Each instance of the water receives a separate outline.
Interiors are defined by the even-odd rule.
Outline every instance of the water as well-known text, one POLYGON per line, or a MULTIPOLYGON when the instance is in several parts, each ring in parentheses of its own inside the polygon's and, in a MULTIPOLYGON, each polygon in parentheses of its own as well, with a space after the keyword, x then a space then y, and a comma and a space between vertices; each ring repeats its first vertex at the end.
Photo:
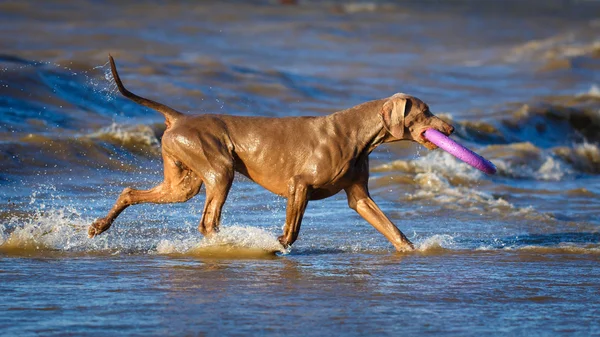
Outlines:
POLYGON ((164 5, 42 1, 0 4, 0 125, 0 330, 3 335, 266 335, 389 335, 435 333, 447 335, 521 334, 552 335, 600 335, 600 298, 600 88, 600 3, 551 1, 534 5, 515 2, 390 3, 302 2, 297 6, 283 6, 273 2, 164 5), (371 194, 387 215, 417 244, 416 253, 396 253, 383 237, 348 208, 343 194, 309 204, 299 240, 290 251, 273 255, 285 216, 285 201, 243 178, 237 177, 224 210, 222 231, 216 239, 206 240, 196 231, 204 199, 203 193, 183 205, 135 205, 123 213, 107 233, 88 241, 85 228, 96 218, 106 214, 123 187, 148 188, 162 180, 160 140, 164 127, 162 116, 120 97, 108 74, 107 53, 116 57, 124 83, 133 91, 187 112, 274 116, 323 115, 398 92, 410 93, 426 101, 436 114, 452 122, 457 129, 453 138, 495 162, 499 174, 488 177, 446 154, 404 142, 382 146, 371 155, 371 194))

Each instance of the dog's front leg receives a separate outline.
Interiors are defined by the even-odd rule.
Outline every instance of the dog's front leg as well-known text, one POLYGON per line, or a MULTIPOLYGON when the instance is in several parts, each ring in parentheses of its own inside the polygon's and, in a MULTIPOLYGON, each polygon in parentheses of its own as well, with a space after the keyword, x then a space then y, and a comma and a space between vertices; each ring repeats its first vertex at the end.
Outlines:
POLYGON ((349 206, 380 232, 393 244, 397 251, 409 251, 414 250, 414 246, 410 241, 387 217, 370 197, 366 184, 360 183, 347 188, 346 190, 349 206))
POLYGON ((278 238, 280 243, 286 248, 293 244, 297 239, 300 229, 302 219, 308 202, 310 191, 306 183, 299 177, 293 177, 288 186, 288 196, 286 212, 286 221, 283 235, 278 238))

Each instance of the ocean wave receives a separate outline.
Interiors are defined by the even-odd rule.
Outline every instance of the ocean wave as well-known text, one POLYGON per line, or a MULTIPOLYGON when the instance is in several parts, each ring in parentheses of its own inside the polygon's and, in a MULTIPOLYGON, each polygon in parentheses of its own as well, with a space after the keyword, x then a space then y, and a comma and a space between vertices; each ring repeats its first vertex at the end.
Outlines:
POLYGON ((507 250, 515 250, 528 252, 532 252, 544 254, 591 254, 596 255, 600 254, 600 245, 596 244, 591 244, 583 246, 580 246, 567 243, 564 243, 554 247, 542 246, 533 246, 535 245, 521 247, 517 248, 504 248, 507 250))
POLYGON ((157 155, 160 153, 160 144, 158 133, 165 130, 158 130, 147 125, 125 125, 113 123, 111 125, 94 132, 81 136, 85 138, 98 139, 111 142, 122 146, 133 152, 137 151, 141 153, 149 153, 157 155))
POLYGON ((521 179, 529 179, 545 181, 559 181, 567 179, 571 179, 577 174, 583 173, 594 174, 600 173, 600 147, 596 144, 585 143, 581 144, 575 144, 571 147, 558 147, 550 149, 540 149, 530 143, 519 143, 515 144, 492 146, 488 149, 488 153, 493 157, 498 170, 498 174, 507 177, 521 179))
MULTIPOLYGON (((530 143, 518 143, 514 144, 489 146, 479 151, 482 155, 492 161, 497 167, 497 175, 517 179, 528 179, 546 181, 558 181, 572 177, 575 173, 585 169, 592 170, 598 165, 595 164, 598 159, 598 146, 589 144, 577 145, 573 148, 561 148, 546 150, 540 149, 530 143)), ((416 175, 436 172, 440 178, 450 181, 453 185, 474 183, 485 179, 486 175, 442 150, 436 150, 414 160, 398 160, 372 168, 374 172, 380 172, 399 171, 416 175)), ((431 180, 428 184, 435 184, 431 180)))
POLYGON ((507 245, 503 247, 498 247, 491 245, 483 245, 474 249, 477 251, 492 252, 496 251, 519 252, 546 254, 577 254, 575 255, 588 254, 596 255, 600 254, 600 244, 596 243, 578 244, 566 242, 562 242, 554 245, 524 245, 520 246, 512 245, 507 245))
POLYGON ((504 57, 505 61, 513 63, 520 63, 524 61, 543 60, 541 70, 546 71, 551 71, 570 68, 597 68, 598 64, 596 60, 600 54, 600 40, 595 32, 594 21, 590 21, 588 26, 583 25, 581 28, 572 30, 541 39, 532 40, 520 45, 514 47, 510 50, 509 54, 504 57))
POLYGON ((484 239, 477 239, 465 237, 460 235, 438 234, 420 238, 415 241, 417 253, 434 254, 452 254, 456 253, 467 254, 482 252, 492 252, 496 253, 507 252, 519 252, 543 254, 590 254, 595 255, 600 254, 600 233, 580 232, 572 232, 570 233, 543 233, 499 238, 495 237, 484 239))
POLYGON ((515 143, 515 144, 491 146, 488 151, 493 158, 498 170, 498 174, 507 177, 519 179, 529 179, 547 181, 559 181, 564 179, 573 175, 575 171, 572 167, 553 154, 551 150, 543 150, 530 143, 515 143))
POLYGON ((448 153, 441 150, 430 152, 427 155, 420 157, 412 161, 416 173, 437 172, 443 172, 445 176, 452 178, 458 178, 462 181, 477 181, 482 179, 484 175, 482 172, 463 162, 457 159, 448 153))
POLYGON ((553 150, 555 154, 567 163, 579 171, 594 174, 600 174, 600 147, 596 144, 583 143, 585 144, 577 144, 572 148, 562 147, 553 150))
POLYGON ((593 84, 588 91, 582 92, 578 94, 577 93, 577 97, 584 97, 599 98, 600 100, 600 88, 597 84, 593 84))
POLYGON ((467 185, 465 186, 453 186, 443 175, 432 172, 418 173, 414 179, 419 188, 413 193, 407 193, 404 197, 406 201, 419 201, 419 200, 438 203, 448 209, 450 209, 477 214, 486 214, 487 216, 502 217, 514 217, 545 221, 553 219, 551 215, 537 212, 532 206, 520 207, 516 206, 503 198, 467 185))
POLYGON ((541 147, 549 147, 563 145, 568 145, 574 142, 583 142, 600 143, 600 135, 597 131, 600 127, 600 115, 597 111, 600 107, 600 101, 590 96, 590 101, 576 101, 570 102, 571 98, 564 98, 564 103, 557 101, 548 103, 526 104, 512 113, 512 117, 502 120, 502 132, 510 136, 511 142, 522 141, 529 141, 541 147))
POLYGON ((26 174, 41 168, 50 170, 55 169, 62 169, 66 166, 74 166, 108 169, 120 171, 129 171, 143 169, 149 165, 139 165, 148 160, 152 161, 160 158, 160 143, 158 138, 164 129, 163 125, 124 125, 112 123, 112 125, 87 133, 78 133, 67 132, 50 136, 41 134, 28 134, 19 139, 3 142, 0 146, 0 168, 6 173, 26 174))
POLYGON ((441 150, 430 151, 425 155, 412 160, 397 160, 377 166, 372 169, 373 172, 381 172, 400 171, 405 173, 416 174, 431 172, 437 172, 446 178, 463 182, 472 182, 481 180, 484 176, 484 174, 471 166, 457 159, 448 153, 441 150))
POLYGON ((462 140, 480 145, 499 144, 504 144, 509 142, 509 140, 502 130, 488 122, 482 121, 461 121, 457 123, 454 123, 455 129, 455 136, 462 140))
POLYGON ((115 83, 109 73, 109 68, 105 66, 95 67, 91 65, 70 62, 68 66, 47 62, 36 62, 0 54, 0 63, 10 61, 8 66, 0 70, 0 83, 3 90, 0 94, 0 112, 3 116, 2 125, 11 132, 28 133, 75 131, 111 121, 117 116, 148 116, 147 110, 118 95, 115 83))
POLYGON ((531 143, 540 148, 550 148, 560 146, 569 146, 575 143, 585 143, 600 144, 600 134, 596 131, 600 129, 600 96, 598 92, 598 87, 593 85, 588 91, 573 95, 545 97, 531 103, 509 103, 493 114, 494 118, 473 121, 469 120, 453 122, 456 132, 452 135, 461 142, 465 142, 476 146, 503 145, 515 143, 531 143))
MULTIPOLYGON (((509 106, 505 117, 499 120, 477 121, 455 121, 456 131, 453 137, 493 162, 498 167, 498 175, 518 179, 529 179, 545 181, 558 181, 572 178, 580 174, 600 174, 600 134, 596 131, 600 129, 600 102, 589 95, 582 99, 575 97, 566 97, 532 105, 524 104, 517 108, 509 106)), ((375 172, 398 170, 409 173, 420 173, 430 171, 443 172, 445 177, 466 181, 481 180, 483 176, 466 164, 462 163, 443 151, 438 150, 412 161, 400 160, 374 168, 375 172)))
MULTIPOLYGON (((414 192, 408 192, 401 197, 405 201, 424 201, 437 203, 445 208, 481 214, 508 217, 522 217, 535 220, 547 221, 554 219, 550 214, 536 212, 531 206, 522 207, 516 206, 504 198, 485 191, 481 184, 486 186, 491 183, 485 181, 496 178, 486 175, 466 164, 461 162, 449 154, 440 150, 431 152, 414 160, 399 160, 373 168, 375 172, 399 171, 408 176, 406 179, 394 180, 395 185, 400 181, 411 186, 414 192)), ((547 180, 563 179, 569 171, 567 164, 548 156, 541 162, 531 159, 531 152, 536 153, 541 151, 530 144, 513 144, 506 146, 493 146, 486 149, 485 153, 497 166, 499 176, 522 179, 547 180)))

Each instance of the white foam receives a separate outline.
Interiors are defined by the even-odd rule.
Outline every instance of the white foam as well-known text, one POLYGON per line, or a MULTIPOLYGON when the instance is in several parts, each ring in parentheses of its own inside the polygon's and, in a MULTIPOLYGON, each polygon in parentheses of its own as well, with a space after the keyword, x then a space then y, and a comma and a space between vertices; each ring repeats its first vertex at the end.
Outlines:
POLYGON ((545 161, 533 175, 536 179, 540 180, 549 181, 560 181, 566 176, 573 174, 573 170, 571 169, 563 162, 550 156, 547 156, 545 161))
POLYGON ((96 241, 96 245, 92 245, 90 240, 87 240, 87 226, 91 223, 91 219, 85 219, 73 208, 52 209, 46 210, 44 205, 41 205, 33 216, 26 218, 13 217, 4 223, 0 224, 0 246, 9 245, 14 248, 22 247, 40 249, 46 249, 62 251, 80 251, 93 250, 92 247, 99 248, 100 241, 96 241))
POLYGON ((543 150, 528 142, 523 143, 515 143, 508 145, 497 145, 491 150, 504 155, 504 157, 498 157, 493 161, 498 170, 498 174, 514 178, 527 179, 532 179, 546 181, 559 181, 572 176, 575 172, 573 168, 566 162, 562 160, 550 150, 543 150))
POLYGON ((456 249, 456 244, 453 237, 444 233, 443 235, 434 235, 416 243, 416 250, 423 252, 426 251, 438 249, 456 249))
POLYGON ((86 136, 93 139, 104 139, 108 138, 124 143, 131 143, 144 145, 154 149, 160 149, 160 143, 155 134, 152 128, 147 125, 121 125, 113 122, 112 124, 86 136))
POLYGON ((600 167, 600 148, 595 144, 585 143, 581 144, 577 145, 576 144, 574 152, 579 156, 581 160, 584 160, 592 165, 595 165, 595 167, 600 167))
POLYGON ((226 246, 232 248, 254 249, 268 252, 275 251, 286 252, 281 245, 274 234, 260 228, 245 226, 233 225, 235 226, 225 226, 221 227, 219 233, 210 238, 204 238, 199 242, 193 239, 164 239, 159 242, 156 248, 156 252, 160 254, 171 254, 176 253, 185 254, 199 249, 226 246))
POLYGON ((587 92, 584 92, 577 95, 578 97, 587 96, 598 98, 600 98, 600 88, 598 85, 594 84, 593 84, 587 92))
POLYGON ((164 238, 159 241, 153 253, 164 254, 172 254, 176 253, 181 254, 185 253, 191 250, 198 245, 198 239, 194 237, 189 237, 185 238, 164 238))
POLYGON ((38 212, 26 218, 14 217, 5 222, 0 224, 0 249, 9 249, 15 251, 34 251, 120 253, 164 254, 181 253, 186 253, 199 249, 213 247, 229 247, 272 252, 279 251, 286 252, 278 241, 276 235, 260 228, 245 226, 222 226, 218 234, 209 239, 201 237, 198 233, 178 233, 174 230, 166 237, 155 231, 150 235, 133 234, 130 227, 111 228, 112 235, 101 235, 89 240, 87 236, 87 228, 95 219, 81 216, 78 211, 71 207, 56 209, 47 209, 43 206, 38 205, 38 212))
POLYGON ((425 156, 420 157, 413 161, 413 163, 418 172, 443 172, 443 174, 450 177, 454 176, 469 181, 476 181, 481 179, 484 174, 467 164, 457 159, 448 153, 440 150, 441 151, 434 151, 430 152, 425 156))
POLYGON ((377 3, 371 2, 353 2, 349 3, 345 3, 341 5, 342 8, 345 13, 350 13, 350 14, 354 13, 367 12, 372 12, 377 11, 378 7, 377 3))
POLYGON ((519 247, 511 247, 511 249, 506 248, 506 250, 514 250, 534 252, 543 253, 555 253, 578 254, 600 254, 600 246, 596 244, 590 244, 583 246, 570 243, 562 243, 552 246, 548 246, 530 245, 519 247))
POLYGON ((484 207, 487 211, 498 212, 502 210, 516 210, 516 207, 501 198, 496 198, 491 194, 473 189, 469 187, 455 187, 451 185, 449 181, 436 172, 429 172, 425 173, 420 173, 415 176, 415 182, 421 187, 417 192, 408 195, 410 199, 421 199, 434 200, 439 203, 446 204, 449 208, 460 209, 468 209, 474 211, 483 211, 484 207))
MULTIPOLYGON (((376 169, 385 170, 397 169, 415 173, 414 182, 420 187, 416 192, 407 194, 409 200, 421 199, 434 201, 452 209, 458 209, 476 212, 491 212, 498 213, 510 211, 508 214, 530 216, 537 218, 542 215, 535 212, 532 207, 519 208, 504 199, 485 192, 472 186, 480 183, 483 178, 484 174, 443 151, 433 151, 424 156, 408 162, 402 160, 381 166, 376 169), (453 186, 456 177, 461 181, 459 186, 453 186)), ((531 178, 545 180, 557 180, 572 172, 567 164, 551 156, 547 156, 542 166, 529 161, 525 162, 524 166, 514 166, 510 161, 501 159, 493 159, 500 174, 504 175, 531 178), (537 167, 528 166, 533 165, 537 167)), ((527 150, 540 151, 532 145, 527 150)), ((516 144, 517 148, 522 145, 516 144)))

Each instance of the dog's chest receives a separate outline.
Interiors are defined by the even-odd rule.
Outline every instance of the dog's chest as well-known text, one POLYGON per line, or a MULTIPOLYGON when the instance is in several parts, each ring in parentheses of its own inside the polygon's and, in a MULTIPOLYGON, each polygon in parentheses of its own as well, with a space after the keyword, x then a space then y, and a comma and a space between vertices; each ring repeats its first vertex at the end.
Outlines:
POLYGON ((311 200, 323 199, 336 194, 360 180, 364 177, 368 177, 368 164, 363 162, 349 161, 338 167, 338 172, 332 171, 330 176, 324 176, 322 174, 312 186, 311 200))

